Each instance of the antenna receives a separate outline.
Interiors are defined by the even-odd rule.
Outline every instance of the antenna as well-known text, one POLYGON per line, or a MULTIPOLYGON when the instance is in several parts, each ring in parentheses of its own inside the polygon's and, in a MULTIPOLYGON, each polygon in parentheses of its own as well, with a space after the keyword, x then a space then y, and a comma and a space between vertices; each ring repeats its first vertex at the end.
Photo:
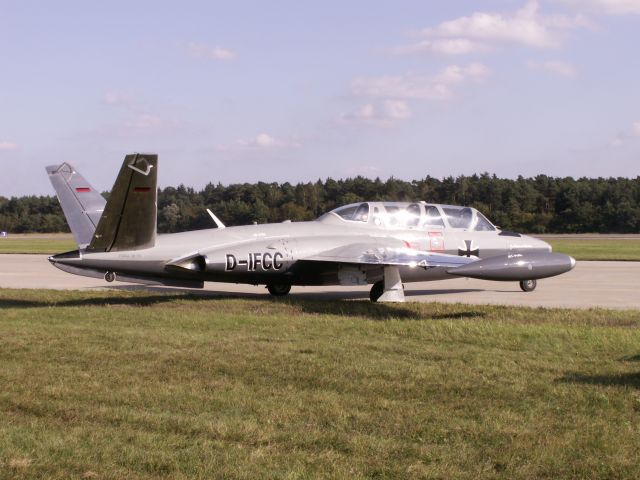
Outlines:
POLYGON ((216 225, 218 229, 223 229, 226 227, 225 226, 216 216, 211 210, 207 208, 206 210, 216 225))

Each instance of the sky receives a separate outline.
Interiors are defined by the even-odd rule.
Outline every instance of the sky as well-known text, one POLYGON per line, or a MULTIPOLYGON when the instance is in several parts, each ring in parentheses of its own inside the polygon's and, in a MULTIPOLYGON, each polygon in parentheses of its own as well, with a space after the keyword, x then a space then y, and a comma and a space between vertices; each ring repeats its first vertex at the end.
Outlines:
POLYGON ((0 0, 0 196, 53 194, 43 167, 68 161, 99 190, 110 190, 125 154, 135 152, 159 153, 159 185, 202 187, 208 183, 309 181, 357 176, 410 179, 488 172, 513 179, 517 176, 638 177, 640 169, 640 0, 489 0, 436 2, 423 0, 261 1, 70 1, 0 0))

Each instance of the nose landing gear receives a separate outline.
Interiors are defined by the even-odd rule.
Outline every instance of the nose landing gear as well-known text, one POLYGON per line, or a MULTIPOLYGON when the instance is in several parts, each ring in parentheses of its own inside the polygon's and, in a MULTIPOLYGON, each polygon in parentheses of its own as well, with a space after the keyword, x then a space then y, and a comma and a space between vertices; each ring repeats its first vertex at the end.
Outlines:
POLYGON ((537 286, 537 281, 535 280, 524 280, 519 282, 520 288, 525 292, 531 292, 535 290, 537 286))

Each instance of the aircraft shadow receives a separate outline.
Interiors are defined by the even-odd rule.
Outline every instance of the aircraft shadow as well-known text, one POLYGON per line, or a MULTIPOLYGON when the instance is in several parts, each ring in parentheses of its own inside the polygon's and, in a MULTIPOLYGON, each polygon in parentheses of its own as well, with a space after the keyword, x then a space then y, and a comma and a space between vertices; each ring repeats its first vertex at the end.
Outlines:
MULTIPOLYGON (((107 288, 113 290, 167 293, 169 294, 178 292, 209 299, 214 299, 236 298, 262 300, 273 300, 277 301, 282 300, 270 296, 266 290, 255 292, 234 292, 210 290, 192 289, 178 289, 170 287, 136 285, 108 286, 107 288)), ((359 291, 319 292, 294 291, 282 298, 290 299, 325 301, 334 301, 368 299, 368 292, 359 291)))
POLYGON ((481 292, 486 290, 483 289, 448 289, 444 290, 405 290, 405 297, 418 296, 425 296, 446 295, 466 293, 477 292, 481 292))
POLYGON ((640 389, 640 372, 635 372, 633 373, 610 374, 594 375, 587 375, 579 373, 569 373, 557 380, 557 382, 564 383, 577 383, 590 385, 611 386, 620 386, 640 389))
POLYGON ((267 301, 276 304, 281 303, 296 306, 306 313, 366 318, 376 320, 458 320, 484 317, 487 313, 473 309, 456 312, 432 314, 409 308, 401 304, 371 303, 367 301, 352 301, 363 297, 363 292, 347 292, 347 298, 343 295, 328 299, 320 294, 299 294, 281 298, 274 298, 268 295, 247 293, 236 294, 225 292, 190 290, 186 291, 163 287, 133 286, 111 287, 115 290, 148 292, 148 295, 132 297, 106 297, 100 296, 51 302, 40 300, 31 300, 7 298, 0 298, 0 308, 48 308, 52 306, 67 307, 98 306, 151 306, 169 302, 178 299, 189 302, 216 301, 238 298, 249 301, 267 301))
MULTIPOLYGON (((398 304, 377 303, 373 304, 368 301, 368 292, 359 290, 332 292, 312 292, 296 291, 283 298, 274 298, 265 293, 240 292, 236 293, 193 289, 188 291, 190 295, 211 299, 240 298, 247 300, 257 300, 270 301, 275 303, 284 301, 298 306, 306 313, 315 313, 357 317, 366 317, 378 320, 401 319, 428 320, 455 320, 484 317, 487 313, 477 310, 473 310, 451 313, 441 313, 427 316, 398 304)), ((135 285, 109 287, 115 289, 133 291, 149 291, 175 293, 175 289, 167 287, 154 287, 135 285)), ((482 290, 451 290, 451 293, 462 293, 482 290)), ((406 291, 405 295, 409 297, 415 293, 406 291)))
MULTIPOLYGON (((274 303, 287 303, 299 307, 304 313, 323 314, 354 317, 364 317, 369 319, 382 320, 400 319, 407 320, 450 320, 476 318, 486 316, 484 312, 473 310, 451 313, 441 313, 427 316, 409 308, 404 307, 400 304, 372 303, 368 301, 368 292, 359 291, 321 292, 294 292, 286 297, 278 298, 272 297, 266 293, 241 293, 219 292, 208 290, 188 290, 190 298, 196 298, 214 300, 234 298, 241 298, 245 300, 266 301, 274 303)), ((149 291, 167 293, 176 293, 175 289, 165 287, 131 286, 113 286, 112 289, 132 291, 149 291)))
MULTIPOLYGON (((484 317, 487 313, 477 310, 469 310, 458 312, 432 314, 410 309, 401 304, 385 303, 373 303, 366 301, 335 300, 331 301, 290 297, 284 301, 300 307, 304 313, 325 314, 340 316, 359 317, 381 321, 394 320, 418 320, 422 321, 445 320, 458 320, 484 317)), ((274 303, 282 299, 272 299, 274 303)))
POLYGON ((89 306, 123 306, 127 305, 136 306, 150 306, 156 304, 169 302, 178 298, 194 301, 206 300, 206 297, 198 296, 189 294, 183 295, 169 295, 159 294, 146 296, 122 298, 97 297, 50 302, 38 300, 31 300, 4 298, 0 299, 0 308, 47 308, 53 306, 66 307, 89 306))
POLYGON ((240 293, 208 290, 183 288, 157 286, 139 285, 115 285, 106 287, 105 288, 109 290, 119 291, 142 292, 182 295, 197 297, 204 299, 219 298, 217 299, 230 298, 242 298, 246 297, 253 298, 262 298, 264 294, 245 292, 240 293))
MULTIPOLYGON (((171 287, 150 286, 138 285, 125 285, 121 286, 110 286, 109 289, 131 291, 176 292, 176 291, 185 292, 196 295, 215 297, 236 298, 270 298, 266 290, 262 293, 240 292, 229 292, 208 290, 190 289, 183 289, 177 290, 171 287)), ((368 299, 368 291, 358 290, 347 290, 320 292, 306 292, 303 290, 294 290, 289 294, 287 298, 298 298, 314 300, 345 300, 368 299)), ((405 290, 405 297, 422 296, 449 295, 487 291, 483 289, 448 289, 446 290, 405 290)))
POLYGON ((634 362, 639 362, 640 360, 640 354, 636 354, 638 355, 634 355, 621 358, 621 361, 634 362))

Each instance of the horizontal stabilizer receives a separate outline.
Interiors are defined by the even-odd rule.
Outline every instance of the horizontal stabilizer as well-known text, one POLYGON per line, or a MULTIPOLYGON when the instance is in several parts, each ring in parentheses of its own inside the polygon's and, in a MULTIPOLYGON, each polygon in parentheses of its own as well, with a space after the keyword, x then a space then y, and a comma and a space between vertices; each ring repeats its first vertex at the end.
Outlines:
POLYGON ((49 179, 56 192, 57 197, 75 241, 78 246, 83 247, 90 243, 105 207, 106 202, 103 196, 98 192, 68 163, 46 167, 49 179))

